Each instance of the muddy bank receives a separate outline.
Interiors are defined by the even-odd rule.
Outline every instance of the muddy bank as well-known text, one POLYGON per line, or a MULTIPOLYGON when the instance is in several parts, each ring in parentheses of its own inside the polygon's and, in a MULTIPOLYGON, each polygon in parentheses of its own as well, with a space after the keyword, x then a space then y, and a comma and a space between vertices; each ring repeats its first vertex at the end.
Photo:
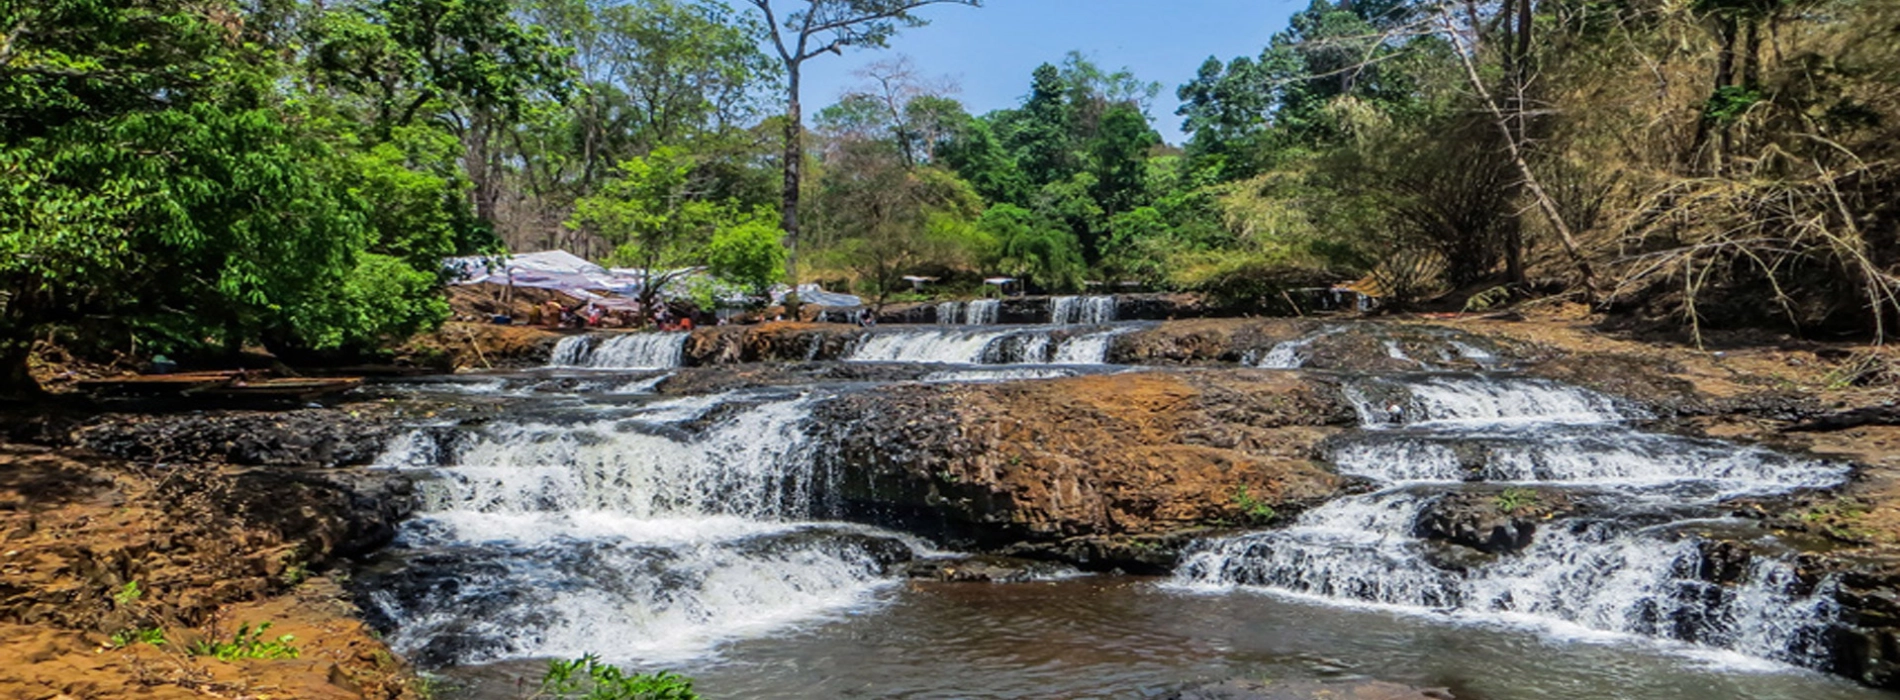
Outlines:
POLYGON ((372 475, 317 474, 293 470, 255 470, 204 465, 144 466, 36 447, 0 445, 0 629, 0 697, 202 697, 207 693, 229 696, 266 692, 301 698, 414 698, 414 687, 405 667, 358 621, 356 612, 328 576, 347 569, 348 560, 387 544, 410 508, 407 486, 372 475), (293 634, 297 657, 221 660, 189 653, 196 640, 231 641, 241 624, 272 623, 265 640, 293 634))
POLYGON ((830 427, 824 439, 832 468, 849 475, 839 482, 850 517, 939 537, 955 545, 1065 561, 1088 568, 1154 572, 1169 569, 1180 546, 1207 527, 1252 525, 1288 516, 1337 494, 1349 484, 1317 462, 1319 443, 1355 418, 1325 381, 1284 373, 1232 371, 1128 374, 987 385, 905 385, 847 395, 816 409, 817 422, 830 427))

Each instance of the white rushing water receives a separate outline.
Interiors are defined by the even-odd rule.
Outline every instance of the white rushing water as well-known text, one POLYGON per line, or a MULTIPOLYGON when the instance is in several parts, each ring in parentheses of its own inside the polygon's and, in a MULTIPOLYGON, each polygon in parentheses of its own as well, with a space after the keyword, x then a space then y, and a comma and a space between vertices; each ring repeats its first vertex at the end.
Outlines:
POLYGON ((1005 365, 1012 364, 1104 364, 1113 336, 1127 331, 1121 328, 1070 336, 1058 342, 1055 329, 1031 328, 937 329, 881 329, 867 336, 847 359, 852 362, 895 362, 937 364, 1005 365))
POLYGON ((995 325, 1000 318, 1001 300, 976 300, 968 302, 944 302, 936 305, 937 322, 942 325, 995 325))
POLYGON ((1051 323, 1058 325, 1100 325, 1110 323, 1117 320, 1117 299, 1112 296, 1090 296, 1086 297, 1063 296, 1050 298, 1051 323))
POLYGON ((669 369, 681 367, 685 346, 691 335, 686 333, 624 333, 608 335, 594 334, 564 338, 556 345, 549 363, 551 367, 601 369, 669 369))
POLYGON ((415 551, 403 575, 377 585, 376 612, 395 623, 394 646, 427 662, 461 664, 513 658, 564 657, 599 652, 620 659, 662 661, 703 655, 724 640, 753 636, 867 603, 869 594, 892 581, 883 571, 892 551, 908 552, 912 546, 894 535, 857 527, 808 523, 826 489, 826 477, 814 469, 807 427, 812 400, 804 397, 751 398, 719 396, 657 402, 636 413, 589 421, 502 421, 466 428, 439 426, 416 431, 393 444, 380 465, 420 472, 421 516, 404 526, 398 546, 415 551))
POLYGON ((1649 508, 1653 514, 1742 495, 1768 495, 1835 485, 1847 478, 1846 468, 1782 455, 1764 449, 1639 432, 1624 423, 1644 416, 1594 392, 1542 380, 1476 375, 1362 377, 1346 389, 1370 432, 1338 442, 1330 452, 1341 473, 1371 479, 1386 488, 1370 494, 1335 500, 1303 514, 1286 528, 1206 541, 1183 559, 1174 583, 1199 590, 1251 587, 1349 604, 1370 604, 1449 612, 1478 620, 1527 621, 1563 629, 1667 639, 1811 667, 1824 661, 1826 631, 1836 614, 1830 582, 1803 584, 1791 559, 1756 553, 1730 582, 1711 581, 1710 545, 1696 537, 1615 517, 1582 517, 1539 524, 1528 548, 1457 567, 1437 560, 1448 545, 1419 539, 1421 512, 1472 480, 1571 491, 1605 508, 1649 508))
POLYGON ((1647 417, 1633 410, 1627 413, 1608 396, 1547 380, 1475 374, 1434 374, 1405 377, 1374 376, 1354 381, 1345 390, 1364 426, 1373 427, 1401 424, 1409 426, 1514 424, 1573 424, 1606 423, 1647 417))
POLYGON ((1298 369, 1304 367, 1310 358, 1309 349, 1317 341, 1343 331, 1338 327, 1328 327, 1298 338, 1278 343, 1271 348, 1255 365, 1260 368, 1271 369, 1298 369))

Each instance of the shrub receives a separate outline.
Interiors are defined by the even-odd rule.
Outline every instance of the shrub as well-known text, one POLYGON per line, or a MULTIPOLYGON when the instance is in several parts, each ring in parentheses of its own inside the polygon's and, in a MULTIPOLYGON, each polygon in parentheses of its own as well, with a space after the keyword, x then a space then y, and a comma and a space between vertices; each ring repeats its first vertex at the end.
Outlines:
POLYGON ((263 635, 272 625, 268 621, 253 627, 247 623, 241 626, 230 641, 201 640, 192 645, 190 651, 194 656, 210 656, 225 661, 244 659, 294 659, 299 657, 300 651, 290 644, 296 639, 291 635, 283 635, 273 640, 264 640, 263 635))
POLYGON ((560 698, 566 700, 697 700, 699 696, 693 692, 691 679, 672 673, 632 674, 603 662, 592 654, 570 661, 553 660, 543 678, 537 698, 560 698))

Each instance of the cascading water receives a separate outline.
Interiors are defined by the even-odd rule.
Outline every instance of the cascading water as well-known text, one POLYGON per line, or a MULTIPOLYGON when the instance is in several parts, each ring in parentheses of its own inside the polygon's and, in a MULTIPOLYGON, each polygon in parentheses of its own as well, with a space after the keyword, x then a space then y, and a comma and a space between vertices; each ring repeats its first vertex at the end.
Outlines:
POLYGON ((852 362, 893 362, 939 364, 1103 364, 1113 336, 1127 331, 1121 328, 1078 335, 1058 341, 1056 331, 1046 328, 987 328, 983 329, 896 329, 880 330, 867 336, 847 359, 852 362))
POLYGON ((972 301, 967 305, 965 323, 969 325, 994 325, 1000 321, 1001 300, 988 299, 972 301))
POLYGON ((1375 493, 1336 500, 1300 515, 1291 526, 1200 543, 1175 572, 1174 583, 1203 590, 1250 587, 1338 602, 1451 612, 1456 617, 1534 622, 1552 629, 1575 629, 1667 639, 1814 667, 1824 661, 1826 628, 1836 616, 1829 581, 1803 580, 1789 557, 1760 552, 1728 580, 1711 580, 1711 542, 1667 523, 1701 515, 1722 499, 1832 486, 1845 479, 1847 469, 1750 447, 1639 432, 1625 423, 1643 415, 1601 395, 1549 381, 1475 374, 1432 374, 1361 378, 1345 388, 1367 430, 1334 443, 1330 456, 1343 474, 1367 478, 1385 486, 1375 493), (1431 540, 1420 515, 1440 500, 1502 484, 1517 488, 1525 500, 1559 493, 1592 505, 1584 515, 1539 525, 1529 546, 1476 561, 1445 557, 1450 544, 1431 540))
POLYGON ((823 510, 826 476, 815 469, 806 427, 812 399, 802 396, 715 396, 660 402, 611 414, 419 429, 391 446, 380 466, 419 471, 422 515, 403 526, 396 551, 404 567, 373 582, 372 614, 394 629, 392 644, 428 666, 607 652, 621 658, 661 660, 699 655, 724 640, 749 636, 865 603, 871 592, 889 583, 885 567, 912 554, 909 543, 893 535, 859 527, 805 522, 823 510))
POLYGON ((549 363, 551 367, 601 369, 671 369, 681 366, 685 347, 690 335, 685 333, 626 333, 607 336, 587 335, 564 338, 556 345, 549 363))
POLYGON ((1001 300, 975 300, 967 303, 959 302, 945 302, 937 304, 936 309, 937 322, 941 325, 995 325, 1000 317, 1001 300))
POLYGON ((1087 297, 1063 296, 1051 298, 1050 303, 1051 323, 1058 325, 1100 325, 1110 323, 1117 320, 1117 299, 1112 296, 1091 296, 1087 297))
POLYGON ((963 303, 954 302, 944 302, 937 304, 935 308, 937 323, 941 325, 957 325, 962 317, 963 303))

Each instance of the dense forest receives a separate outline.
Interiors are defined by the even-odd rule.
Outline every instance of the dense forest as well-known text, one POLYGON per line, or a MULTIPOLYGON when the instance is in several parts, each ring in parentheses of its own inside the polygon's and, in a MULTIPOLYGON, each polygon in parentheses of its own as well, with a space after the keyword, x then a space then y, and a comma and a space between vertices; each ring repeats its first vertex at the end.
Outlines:
POLYGON ((951 81, 879 48, 899 31, 930 31, 916 12, 941 0, 0 0, 0 351, 10 387, 29 385, 25 357, 41 340, 152 352, 213 352, 259 344, 281 354, 366 350, 438 325, 448 316, 439 261, 450 255, 562 248, 611 264, 652 270, 697 266, 756 290, 791 278, 851 289, 879 303, 908 297, 907 274, 940 277, 942 294, 977 294, 984 275, 1013 275, 1046 292, 1076 291, 1094 284, 1199 292, 1232 307, 1271 312, 1282 288, 1359 280, 1397 307, 1448 297, 1472 309, 1555 295, 1699 329, 1713 323, 1880 335, 1900 320, 1900 5, 1886 0, 1315 0, 1254 56, 1211 57, 1188 85, 1162 86, 1073 52, 1024 75, 1020 105, 971 115, 951 81), (802 94, 799 75, 807 61, 861 62, 859 87, 842 96, 802 94), (1156 121, 1184 117, 1187 143, 1164 144, 1156 121), (1154 99, 1169 88, 1183 101, 1178 115, 1155 114, 1154 99), (828 103, 806 114, 800 96, 828 103))

